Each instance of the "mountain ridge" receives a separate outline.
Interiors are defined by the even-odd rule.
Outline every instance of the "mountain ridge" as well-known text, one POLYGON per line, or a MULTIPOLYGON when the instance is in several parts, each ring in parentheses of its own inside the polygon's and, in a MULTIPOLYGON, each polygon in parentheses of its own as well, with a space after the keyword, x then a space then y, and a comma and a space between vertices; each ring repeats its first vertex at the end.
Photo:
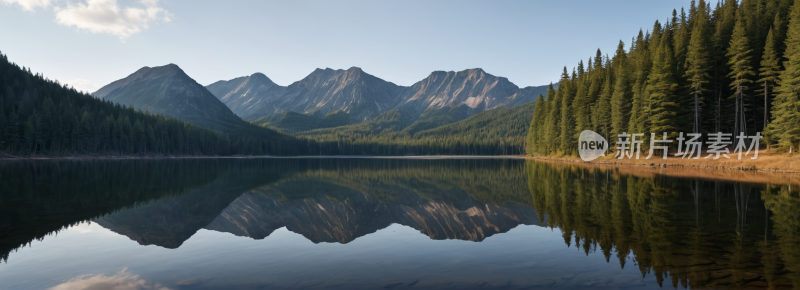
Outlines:
MULTIPOLYGON (((346 69, 316 69, 306 77, 285 87, 273 83, 258 90, 254 86, 249 90, 242 90, 242 83, 258 73, 249 76, 214 82, 207 87, 213 94, 231 108, 234 113, 246 120, 273 120, 269 125, 281 125, 276 114, 291 112, 310 115, 323 116, 333 111, 340 111, 348 114, 351 124, 359 123, 376 117, 390 110, 401 109, 410 112, 417 118, 421 116, 428 110, 465 105, 469 108, 467 115, 473 115, 488 109, 500 107, 511 107, 532 101, 540 94, 546 94, 547 85, 541 86, 520 88, 504 77, 499 77, 488 73, 481 68, 475 68, 458 71, 433 71, 425 78, 409 86, 400 86, 367 73, 357 66, 346 69)), ((278 128, 291 130, 292 126, 282 127, 278 128)))

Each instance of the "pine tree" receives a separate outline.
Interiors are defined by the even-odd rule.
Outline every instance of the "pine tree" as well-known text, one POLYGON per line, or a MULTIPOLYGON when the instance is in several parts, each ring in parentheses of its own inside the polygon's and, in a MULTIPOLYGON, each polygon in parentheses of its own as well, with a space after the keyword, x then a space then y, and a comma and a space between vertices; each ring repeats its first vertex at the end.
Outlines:
POLYGON ((769 122, 769 108, 770 100, 775 94, 775 85, 781 70, 780 60, 777 53, 774 34, 774 30, 770 29, 767 36, 764 51, 761 62, 760 75, 762 78, 758 81, 763 84, 760 91, 763 92, 764 100, 763 127, 767 126, 769 122))
MULTIPOLYGON (((561 98, 561 130, 560 135, 561 139, 560 146, 560 151, 564 154, 571 154, 574 150, 574 142, 575 134, 574 132, 576 127, 574 113, 573 115, 572 105, 574 98, 574 93, 575 82, 579 80, 574 77, 568 82, 563 82, 559 84, 558 93, 561 93, 560 100, 561 98)), ((575 74, 573 71, 573 77, 575 74)))
MULTIPOLYGON (((620 40, 615 57, 615 63, 613 66, 615 77, 613 92, 611 99, 611 137, 616 136, 628 130, 628 122, 630 118, 632 91, 630 86, 630 82, 628 58, 624 48, 624 43, 620 40)), ((611 139, 608 140, 613 142, 611 139)))
POLYGON ((541 144, 542 140, 542 132, 544 128, 543 123, 546 112, 545 110, 547 106, 545 102, 544 97, 540 94, 537 98, 533 116, 531 121, 526 140, 526 153, 531 156, 534 152, 538 153, 542 153, 540 149, 541 144))
POLYGON ((705 101, 703 97, 704 93, 710 91, 706 86, 710 81, 710 76, 708 73, 712 64, 709 51, 710 45, 708 16, 705 10, 705 0, 700 0, 694 21, 686 59, 686 70, 685 75, 687 79, 692 102, 688 102, 692 108, 693 132, 698 133, 701 131, 701 109, 704 107, 705 101))
MULTIPOLYGON (((560 122, 561 114, 561 102, 560 98, 561 94, 555 91, 551 82, 548 91, 546 99, 547 106, 546 129, 544 134, 544 138, 546 143, 545 154, 550 154, 555 152, 560 146, 560 130, 561 126, 560 122)), ((565 66, 559 84, 559 92, 564 85, 565 85, 568 75, 566 67, 565 66)))
POLYGON ((727 55, 729 58, 728 64, 731 71, 728 76, 732 78, 731 88, 736 92, 733 97, 736 109, 734 123, 734 135, 738 135, 741 132, 746 132, 746 122, 744 106, 744 95, 754 75, 752 64, 752 51, 747 34, 744 12, 737 13, 736 22, 727 55))
POLYGON ((646 85, 652 66, 652 61, 650 49, 652 39, 645 35, 640 31, 639 35, 636 40, 635 49, 632 49, 631 56, 634 74, 633 85, 633 98, 628 133, 644 133, 648 128, 646 121, 649 113, 648 110, 649 107, 646 89, 646 85))
POLYGON ((649 103, 651 107, 650 114, 648 119, 650 132, 655 133, 658 135, 662 132, 667 132, 669 137, 676 137, 678 129, 677 122, 677 112, 679 108, 676 93, 678 85, 675 79, 674 62, 673 53, 671 45, 671 31, 668 25, 661 37, 660 45, 655 49, 656 53, 656 57, 653 62, 653 67, 648 79, 647 90, 649 93, 649 103))
POLYGON ((786 34, 787 36, 785 45, 786 49, 784 56, 787 61, 784 62, 785 70, 780 73, 780 85, 778 89, 778 94, 774 102, 773 113, 773 121, 769 126, 767 133, 770 140, 777 141, 779 147, 788 150, 800 140, 800 90, 797 89, 800 87, 800 2, 796 2, 792 7, 790 11, 790 19, 786 34))
POLYGON ((728 85, 730 82, 727 77, 729 70, 727 63, 726 53, 730 44, 731 35, 735 25, 736 19, 737 1, 727 1, 725 2, 717 2, 717 7, 714 12, 715 33, 713 38, 714 46, 712 57, 714 61, 713 66, 714 70, 713 75, 714 98, 715 110, 714 114, 715 124, 714 132, 721 131, 722 127, 728 126, 729 121, 734 117, 726 118, 736 112, 729 112, 729 108, 735 107, 728 104, 732 102, 724 102, 722 98, 728 95, 728 85))
MULTIPOLYGON (((688 20, 684 10, 682 8, 681 11, 678 26, 672 26, 675 31, 674 43, 676 66, 678 76, 684 76, 686 68, 688 48, 692 33, 687 22, 688 20)), ((673 9, 673 14, 676 12, 673 9)))
POLYGON ((591 74, 593 73, 593 62, 590 56, 588 63, 588 70, 584 72, 582 60, 578 66, 578 78, 572 83, 577 85, 577 89, 575 93, 574 99, 571 103, 572 109, 570 113, 573 117, 575 121, 575 128, 571 131, 577 134, 572 138, 576 138, 581 131, 590 129, 591 125, 591 116, 592 114, 589 100, 593 98, 590 94, 590 88, 592 84, 591 74))
MULTIPOLYGON (((613 74, 610 68, 607 71, 603 86, 603 90, 595 106, 596 113, 593 116, 594 130, 607 139, 610 139, 611 131, 611 99, 613 92, 613 74)), ((610 67, 610 63, 607 62, 606 67, 610 67)))

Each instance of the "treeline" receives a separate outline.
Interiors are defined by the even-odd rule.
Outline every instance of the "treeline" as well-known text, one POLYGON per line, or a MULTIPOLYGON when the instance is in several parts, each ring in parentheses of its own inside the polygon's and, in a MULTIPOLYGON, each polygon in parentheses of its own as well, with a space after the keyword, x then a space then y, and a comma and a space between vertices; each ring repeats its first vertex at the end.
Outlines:
POLYGON ((45 154, 50 155, 95 154, 117 154, 121 155, 144 154, 171 155, 231 155, 235 154, 272 155, 298 155, 307 153, 307 141, 244 122, 232 132, 220 132, 202 128, 179 120, 98 99, 69 87, 50 80, 39 74, 34 74, 28 69, 9 62, 6 55, 0 54, 0 151, 15 155, 45 154))
POLYGON ((791 0, 768 1, 764 0, 719 1, 714 8, 704 0, 692 1, 689 11, 672 11, 672 16, 664 23, 657 21, 648 32, 639 31, 627 50, 621 40, 613 56, 604 55, 599 51, 584 64, 582 60, 571 73, 564 67, 558 91, 550 90, 545 98, 538 98, 527 140, 527 152, 538 154, 573 154, 577 151, 576 140, 582 130, 594 130, 613 143, 621 133, 656 133, 667 132, 673 140, 679 132, 694 133, 724 132, 733 134, 763 132, 764 141, 786 151, 800 140, 800 65, 800 5, 791 0))
POLYGON ((308 131, 301 134, 317 147, 311 151, 321 155, 380 155, 384 156, 409 155, 520 155, 525 153, 524 146, 530 119, 534 110, 535 103, 531 102, 511 108, 498 108, 482 112, 468 118, 449 124, 447 120, 457 119, 463 112, 458 108, 439 108, 440 114, 432 114, 416 121, 412 120, 401 110, 391 110, 365 123, 341 127, 308 131))

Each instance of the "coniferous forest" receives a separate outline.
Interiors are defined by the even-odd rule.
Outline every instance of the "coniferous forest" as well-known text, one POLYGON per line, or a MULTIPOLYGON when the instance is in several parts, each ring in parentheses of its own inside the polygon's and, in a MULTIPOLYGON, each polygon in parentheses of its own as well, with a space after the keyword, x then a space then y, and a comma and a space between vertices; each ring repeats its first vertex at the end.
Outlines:
POLYGON ((763 134, 762 142, 786 151, 800 142, 800 21, 800 5, 791 0, 764 0, 720 1, 714 6, 704 0, 693 1, 688 9, 674 10, 664 22, 656 21, 649 30, 641 31, 627 43, 620 41, 616 51, 610 55, 599 50, 585 62, 581 61, 571 72, 564 66, 558 89, 537 100, 526 143, 526 153, 544 155, 575 155, 578 135, 584 130, 593 130, 613 143, 621 133, 645 133, 645 141, 652 132, 658 136, 665 131, 673 141, 679 132, 707 134, 717 132, 732 133, 736 136, 743 132, 751 136, 758 132, 763 134))
POLYGON ((123 155, 145 154, 156 155, 293 155, 306 154, 308 141, 242 121, 237 128, 227 133, 206 129, 178 120, 98 99, 58 83, 8 61, 7 56, 0 54, 0 129, 0 151, 15 155, 43 154, 52 156, 82 154, 123 155))

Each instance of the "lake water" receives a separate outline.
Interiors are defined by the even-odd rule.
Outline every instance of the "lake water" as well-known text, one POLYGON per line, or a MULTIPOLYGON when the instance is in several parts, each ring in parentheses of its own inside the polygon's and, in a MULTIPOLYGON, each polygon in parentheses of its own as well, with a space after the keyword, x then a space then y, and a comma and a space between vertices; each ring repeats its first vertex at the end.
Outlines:
POLYGON ((188 159, 180 160, 0 162, 0 282, 0 289, 513 289, 544 287, 607 289, 742 288, 790 288, 800 285, 800 198, 794 185, 745 183, 668 177, 657 174, 626 175, 618 170, 516 160, 291 159, 188 159))

